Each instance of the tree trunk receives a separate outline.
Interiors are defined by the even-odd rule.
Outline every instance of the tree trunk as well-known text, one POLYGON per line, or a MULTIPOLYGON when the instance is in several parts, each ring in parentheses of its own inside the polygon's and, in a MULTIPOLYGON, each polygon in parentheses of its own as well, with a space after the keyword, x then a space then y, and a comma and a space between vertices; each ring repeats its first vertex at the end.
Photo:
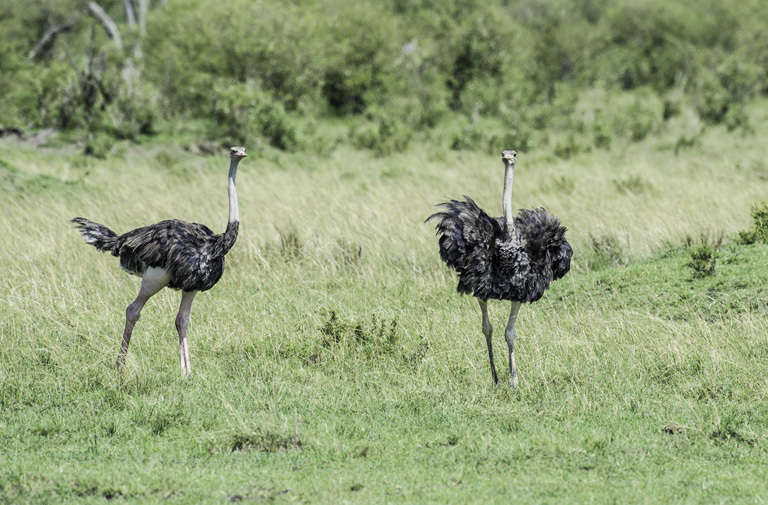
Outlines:
POLYGON ((139 10, 138 18, 140 34, 143 37, 146 33, 146 17, 148 10, 148 0, 138 0, 139 10))
POLYGON ((126 13, 126 19, 129 26, 133 29, 136 25, 136 18, 135 11, 132 0, 124 0, 124 5, 126 13))

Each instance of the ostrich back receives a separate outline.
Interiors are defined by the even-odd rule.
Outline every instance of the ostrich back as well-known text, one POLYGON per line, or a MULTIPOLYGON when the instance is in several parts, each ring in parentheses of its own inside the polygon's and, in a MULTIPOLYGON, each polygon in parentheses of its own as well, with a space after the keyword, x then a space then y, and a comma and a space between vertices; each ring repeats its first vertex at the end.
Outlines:
POLYGON ((130 231, 118 237, 112 250, 112 255, 119 257, 122 268, 133 274, 142 275, 148 266, 167 269, 172 277, 169 287, 186 291, 205 291, 214 286, 222 276, 224 268, 224 255, 226 251, 223 236, 215 234, 205 225, 177 220, 166 220, 155 224, 130 231))
POLYGON ((523 210, 514 219, 514 231, 507 237, 503 219, 490 217, 470 198, 465 196, 466 201, 453 200, 440 205, 444 210, 427 218, 436 222, 441 257, 446 264, 459 273, 459 283, 457 289, 460 293, 471 294, 482 299, 498 299, 531 302, 540 299, 552 280, 560 278, 569 271, 572 250, 564 236, 566 230, 557 217, 548 213, 545 209, 523 210))

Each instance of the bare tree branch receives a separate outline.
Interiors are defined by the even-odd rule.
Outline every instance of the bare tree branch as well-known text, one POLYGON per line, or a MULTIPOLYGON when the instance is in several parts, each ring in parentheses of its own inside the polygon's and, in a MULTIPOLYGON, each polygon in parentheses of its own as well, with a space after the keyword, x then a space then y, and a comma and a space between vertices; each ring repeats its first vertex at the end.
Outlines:
POLYGON ((139 13, 138 18, 140 34, 145 36, 146 32, 146 17, 148 10, 148 0, 138 0, 139 7, 138 8, 139 13))
POLYGON ((75 14, 70 20, 65 23, 58 25, 56 25, 48 29, 41 39, 32 49, 28 55, 28 61, 33 60, 41 51, 50 47, 59 33, 68 30, 79 20, 80 14, 75 14))
POLYGON ((123 49, 122 40, 117 25, 112 19, 94 0, 88 2, 88 8, 91 14, 98 19, 99 19, 107 32, 108 36, 113 40, 118 49, 123 49))
POLYGON ((136 18, 134 6, 132 0, 123 0, 124 5, 126 13, 126 17, 128 24, 131 28, 135 28, 136 24, 136 18))

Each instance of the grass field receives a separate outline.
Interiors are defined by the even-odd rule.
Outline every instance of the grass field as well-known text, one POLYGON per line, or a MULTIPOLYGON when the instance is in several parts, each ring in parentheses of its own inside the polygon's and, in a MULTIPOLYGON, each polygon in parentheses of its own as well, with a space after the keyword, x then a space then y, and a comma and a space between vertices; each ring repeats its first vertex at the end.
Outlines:
MULTIPOLYGON (((563 219, 575 251, 573 270, 536 304, 522 308, 518 329, 519 389, 492 386, 477 302, 455 294, 455 278, 440 262, 432 226, 422 223, 439 201, 467 194, 499 216, 503 167, 499 156, 453 151, 431 143, 385 159, 341 146, 319 160, 308 153, 251 152, 238 173, 242 225, 221 283, 195 300, 189 334, 193 377, 181 379, 174 319, 180 295, 166 289, 149 302, 135 331, 125 371, 113 371, 126 306, 138 292, 138 280, 123 273, 114 259, 86 245, 67 221, 76 215, 96 220, 120 232, 171 217, 201 222, 220 232, 226 223, 226 158, 194 155, 175 145, 118 146, 105 162, 82 158, 74 149, 5 141, 0 144, 0 485, 1 503, 185 502, 426 503, 765 503, 768 497, 768 245, 735 245, 733 235, 751 226, 750 207, 768 195, 768 105, 752 109, 753 136, 710 127, 695 146, 673 153, 674 132, 560 161, 545 148, 519 155, 514 200, 516 207, 543 206, 563 219), (689 266, 691 247, 722 243, 715 275, 695 279, 689 266)), ((508 306, 499 302, 490 305, 499 350, 508 306)))

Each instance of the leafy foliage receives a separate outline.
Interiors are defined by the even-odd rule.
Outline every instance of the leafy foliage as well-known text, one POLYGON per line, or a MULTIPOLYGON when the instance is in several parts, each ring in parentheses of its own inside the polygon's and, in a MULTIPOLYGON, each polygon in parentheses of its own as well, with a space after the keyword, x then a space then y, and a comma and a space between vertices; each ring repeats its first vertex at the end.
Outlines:
POLYGON ((567 159, 584 147, 610 148, 620 138, 634 143, 659 132, 662 123, 691 108, 707 123, 752 132, 744 103, 768 90, 768 52, 762 36, 767 27, 757 2, 747 2, 734 6, 721 0, 706 0, 701 6, 682 2, 607 0, 536 2, 395 1, 388 3, 365 1, 352 7, 337 0, 284 3, 239 0, 151 3, 144 31, 129 22, 123 2, 103 0, 102 5, 122 34, 122 46, 109 39, 101 23, 74 0, 53 3, 36 0, 29 5, 9 1, 0 8, 0 127, 31 129, 50 127, 89 134, 101 129, 116 139, 136 140, 175 123, 205 123, 200 135, 219 142, 265 143, 279 150, 312 149, 319 134, 317 123, 341 117, 368 117, 372 123, 349 136, 352 144, 384 156, 407 148, 413 135, 443 126, 455 114, 501 121, 504 126, 480 137, 470 134, 448 140, 454 149, 492 151, 511 137, 520 150, 546 144, 548 138, 533 138, 533 130, 573 133, 575 129, 591 128, 591 138, 562 142, 557 155, 567 159), (615 104, 615 113, 596 106, 591 113, 603 116, 583 122, 574 107, 582 92, 597 87, 612 93, 629 93, 634 100, 615 104), (49 28, 72 24, 35 49, 49 28))
POLYGON ((715 275, 716 264, 719 254, 717 249, 707 244, 704 244, 690 251, 690 260, 687 265, 692 270, 694 278, 701 278, 715 275))
POLYGON ((618 236, 614 233, 609 232, 600 235, 590 234, 591 250, 591 254, 588 264, 591 270, 598 270, 610 267, 620 266, 626 264, 627 260, 627 254, 618 236))
POLYGON ((382 156, 405 150, 408 146, 411 140, 412 134, 410 128, 401 120, 395 116, 388 114, 378 114, 371 117, 371 120, 360 126, 352 128, 349 135, 354 145, 360 148, 372 149, 377 155, 382 156))
POLYGON ((737 241, 743 244, 753 244, 757 243, 764 244, 768 244, 768 204, 764 203, 751 206, 751 216, 753 220, 752 229, 738 232, 737 241))

